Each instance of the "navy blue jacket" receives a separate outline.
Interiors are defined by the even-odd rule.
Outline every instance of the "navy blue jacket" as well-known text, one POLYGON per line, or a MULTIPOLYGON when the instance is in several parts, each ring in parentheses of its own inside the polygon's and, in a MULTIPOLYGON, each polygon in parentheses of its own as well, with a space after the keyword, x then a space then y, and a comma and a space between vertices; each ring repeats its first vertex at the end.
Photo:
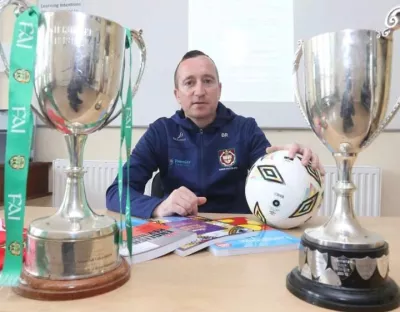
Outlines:
MULTIPOLYGON (((207 202, 198 208, 200 212, 237 213, 250 213, 245 197, 245 182, 248 171, 256 160, 266 153, 266 148, 271 145, 254 119, 237 115, 219 102, 217 109, 217 116, 213 123, 203 129, 199 129, 191 120, 185 117, 183 111, 178 111, 170 118, 161 118, 152 123, 134 148, 130 157, 130 183, 131 215, 143 218, 150 218, 154 208, 174 190, 182 186, 186 187, 198 196, 203 196, 207 198, 207 202), (163 198, 151 197, 143 194, 146 183, 158 168, 165 193, 163 198)), ((116 178, 106 191, 106 203, 109 210, 119 212, 118 178, 116 178)), ((124 168, 124 183, 126 183, 126 162, 124 168)), ((122 197, 125 204, 125 190, 122 197)))

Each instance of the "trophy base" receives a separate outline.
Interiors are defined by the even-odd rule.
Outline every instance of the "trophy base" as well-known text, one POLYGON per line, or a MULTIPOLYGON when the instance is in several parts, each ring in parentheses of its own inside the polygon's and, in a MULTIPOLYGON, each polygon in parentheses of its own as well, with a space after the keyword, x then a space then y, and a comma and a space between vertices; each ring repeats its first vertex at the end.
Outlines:
POLYGON ((297 267, 291 271, 287 277, 286 284, 288 290, 294 295, 300 299, 317 306, 338 311, 355 311, 359 312, 366 311, 372 311, 376 312, 383 311, 388 311, 396 309, 399 305, 400 298, 398 286, 391 278, 387 278, 383 284, 379 288, 363 289, 356 289, 327 285, 309 279, 302 276, 297 267))
POLYGON ((389 270, 389 247, 386 242, 381 246, 373 248, 361 249, 358 245, 347 244, 345 248, 328 247, 308 240, 308 236, 303 234, 299 249, 299 265, 291 271, 287 277, 286 286, 291 293, 301 299, 312 304, 337 311, 389 311, 398 307, 400 303, 400 291, 396 283, 388 276, 389 270))
POLYGON ((121 258, 121 262, 114 270, 107 272, 102 275, 89 278, 70 280, 52 280, 40 278, 31 275, 25 271, 22 272, 19 285, 14 290, 14 292, 23 297, 39 300, 55 301, 80 299, 99 295, 113 290, 125 284, 130 279, 130 266, 124 258, 121 258))

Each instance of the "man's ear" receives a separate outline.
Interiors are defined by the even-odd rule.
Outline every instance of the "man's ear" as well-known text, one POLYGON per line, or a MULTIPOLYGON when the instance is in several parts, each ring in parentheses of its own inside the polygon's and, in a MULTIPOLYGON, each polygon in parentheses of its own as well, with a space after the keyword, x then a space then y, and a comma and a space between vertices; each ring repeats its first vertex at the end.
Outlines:
POLYGON ((174 95, 177 101, 180 103, 180 98, 178 90, 175 88, 174 91, 174 95))

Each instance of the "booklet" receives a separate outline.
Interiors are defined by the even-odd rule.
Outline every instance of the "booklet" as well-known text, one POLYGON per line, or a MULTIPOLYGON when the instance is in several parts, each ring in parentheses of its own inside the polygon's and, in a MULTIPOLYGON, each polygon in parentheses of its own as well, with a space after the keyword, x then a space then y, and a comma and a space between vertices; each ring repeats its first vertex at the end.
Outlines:
POLYGON ((282 251, 287 250, 293 250, 298 249, 300 242, 300 238, 297 237, 280 230, 271 227, 259 221, 244 217, 236 217, 220 219, 218 220, 234 225, 238 225, 252 229, 258 233, 257 235, 248 238, 232 240, 228 242, 220 242, 212 245, 208 248, 211 253, 216 256, 227 256, 247 254, 282 251))
MULTIPOLYGON (((192 232, 173 228, 169 225, 150 222, 144 219, 132 217, 132 258, 129 257, 129 251, 127 246, 120 246, 120 254, 126 258, 131 263, 139 263, 157 258, 172 252, 179 247, 184 245, 196 239, 196 234, 192 232)), ((122 230, 123 240, 126 240, 126 231, 122 230)), ((125 229, 125 224, 123 223, 121 228, 125 229)))
POLYGON ((245 238, 257 235, 258 232, 248 228, 223 222, 200 216, 189 216, 185 217, 177 216, 168 217, 149 219, 153 222, 168 225, 174 228, 195 233, 197 234, 197 238, 191 242, 180 247, 175 250, 174 253, 180 256, 187 256, 206 248, 213 244, 241 238, 245 238))

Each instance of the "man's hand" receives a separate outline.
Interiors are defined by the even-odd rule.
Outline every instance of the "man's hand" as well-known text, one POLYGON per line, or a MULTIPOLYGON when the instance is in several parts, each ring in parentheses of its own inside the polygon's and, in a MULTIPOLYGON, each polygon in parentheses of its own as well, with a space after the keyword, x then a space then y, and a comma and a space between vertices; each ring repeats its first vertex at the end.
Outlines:
POLYGON ((178 214, 182 216, 197 215, 198 211, 198 206, 203 205, 206 201, 206 197, 198 197, 191 191, 183 186, 178 189, 174 190, 169 196, 169 197, 156 207, 153 212, 153 217, 158 217, 169 216, 174 214, 178 214))
POLYGON ((319 170, 321 175, 324 176, 325 172, 324 168, 320 162, 317 154, 313 153, 311 149, 304 147, 301 146, 297 144, 288 144, 290 145, 282 146, 272 146, 267 148, 265 152, 270 153, 280 150, 288 150, 288 155, 290 158, 294 158, 297 152, 303 156, 302 160, 302 164, 305 165, 309 164, 311 161, 311 166, 315 169, 319 170))

